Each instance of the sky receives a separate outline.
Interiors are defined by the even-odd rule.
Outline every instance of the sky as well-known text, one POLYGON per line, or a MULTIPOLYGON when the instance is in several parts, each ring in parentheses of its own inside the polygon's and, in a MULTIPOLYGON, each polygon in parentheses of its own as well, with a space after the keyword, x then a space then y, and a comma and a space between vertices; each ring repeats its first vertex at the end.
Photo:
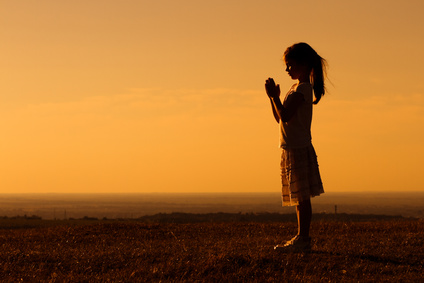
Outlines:
POLYGON ((308 42, 329 63, 327 93, 314 109, 312 133, 325 190, 329 192, 364 191, 424 191, 422 168, 424 136, 424 16, 424 2, 420 0, 324 1, 183 0, 69 1, 26 0, 16 1, 0 1, 0 193, 131 193, 280 192, 278 130, 264 88, 265 79, 272 76, 285 92, 294 83, 285 72, 282 56, 286 48, 296 42, 308 42))

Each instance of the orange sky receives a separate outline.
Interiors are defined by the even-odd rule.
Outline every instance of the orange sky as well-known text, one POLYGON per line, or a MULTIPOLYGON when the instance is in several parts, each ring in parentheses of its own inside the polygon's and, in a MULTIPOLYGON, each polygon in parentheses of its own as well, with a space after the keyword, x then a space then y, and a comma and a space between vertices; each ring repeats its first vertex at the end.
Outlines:
POLYGON ((280 190, 279 170, 278 125, 274 122, 264 90, 264 80, 271 75, 286 90, 293 83, 285 73, 281 57, 286 47, 298 41, 309 42, 330 63, 328 93, 315 108, 312 132, 325 188, 327 192, 383 190, 424 191, 421 169, 424 156, 424 86, 423 67, 424 33, 424 1, 301 1, 169 0, 147 1, 0 1, 0 157, 0 193, 137 192, 271 192, 280 190))

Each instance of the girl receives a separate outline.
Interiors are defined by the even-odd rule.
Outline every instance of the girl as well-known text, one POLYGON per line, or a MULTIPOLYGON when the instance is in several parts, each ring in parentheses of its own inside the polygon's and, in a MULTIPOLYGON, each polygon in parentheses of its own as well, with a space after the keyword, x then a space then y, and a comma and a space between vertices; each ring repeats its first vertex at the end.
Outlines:
POLYGON ((299 81, 290 88, 282 103, 280 99, 280 88, 271 77, 265 83, 266 92, 271 102, 273 114, 280 127, 280 147, 282 148, 281 167, 282 191, 282 200, 283 206, 296 206, 298 225, 298 234, 283 245, 278 245, 273 248, 279 251, 307 251, 311 249, 311 240, 309 233, 312 211, 310 198, 324 193, 318 166, 316 154, 311 142, 311 135, 312 105, 318 103, 325 92, 324 79, 326 68, 326 61, 318 55, 316 51, 306 43, 297 43, 287 48, 283 57, 286 64, 286 70, 291 78, 299 81), (316 99, 313 100, 313 93, 316 99))

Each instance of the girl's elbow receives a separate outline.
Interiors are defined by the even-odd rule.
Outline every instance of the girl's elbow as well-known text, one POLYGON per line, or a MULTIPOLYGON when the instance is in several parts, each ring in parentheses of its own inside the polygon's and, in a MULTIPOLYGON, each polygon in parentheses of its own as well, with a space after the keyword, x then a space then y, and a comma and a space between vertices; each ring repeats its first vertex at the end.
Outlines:
POLYGON ((280 115, 279 117, 282 122, 288 122, 290 120, 288 116, 287 118, 287 115, 280 115))
POLYGON ((282 113, 281 112, 279 116, 282 122, 289 122, 293 116, 293 114, 286 111, 287 112, 282 113))

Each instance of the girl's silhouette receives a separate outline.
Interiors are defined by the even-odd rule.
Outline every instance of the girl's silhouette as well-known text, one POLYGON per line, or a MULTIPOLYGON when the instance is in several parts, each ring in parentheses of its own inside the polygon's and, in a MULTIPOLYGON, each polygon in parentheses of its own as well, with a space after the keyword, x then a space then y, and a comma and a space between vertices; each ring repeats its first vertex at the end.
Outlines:
POLYGON ((284 54, 284 60, 286 64, 286 70, 291 78, 298 81, 289 90, 282 102, 280 98, 280 86, 271 78, 267 79, 265 84, 266 92, 271 102, 273 114, 280 127, 280 147, 282 148, 281 165, 282 193, 282 206, 296 206, 298 225, 298 234, 293 238, 282 245, 277 245, 274 249, 280 251, 308 251, 311 247, 311 240, 309 232, 312 214, 311 202, 310 198, 324 193, 323 187, 318 167, 317 158, 311 139, 312 104, 317 104, 325 93, 324 79, 326 68, 326 61, 318 55, 316 51, 306 43, 297 43, 287 48, 284 54))

